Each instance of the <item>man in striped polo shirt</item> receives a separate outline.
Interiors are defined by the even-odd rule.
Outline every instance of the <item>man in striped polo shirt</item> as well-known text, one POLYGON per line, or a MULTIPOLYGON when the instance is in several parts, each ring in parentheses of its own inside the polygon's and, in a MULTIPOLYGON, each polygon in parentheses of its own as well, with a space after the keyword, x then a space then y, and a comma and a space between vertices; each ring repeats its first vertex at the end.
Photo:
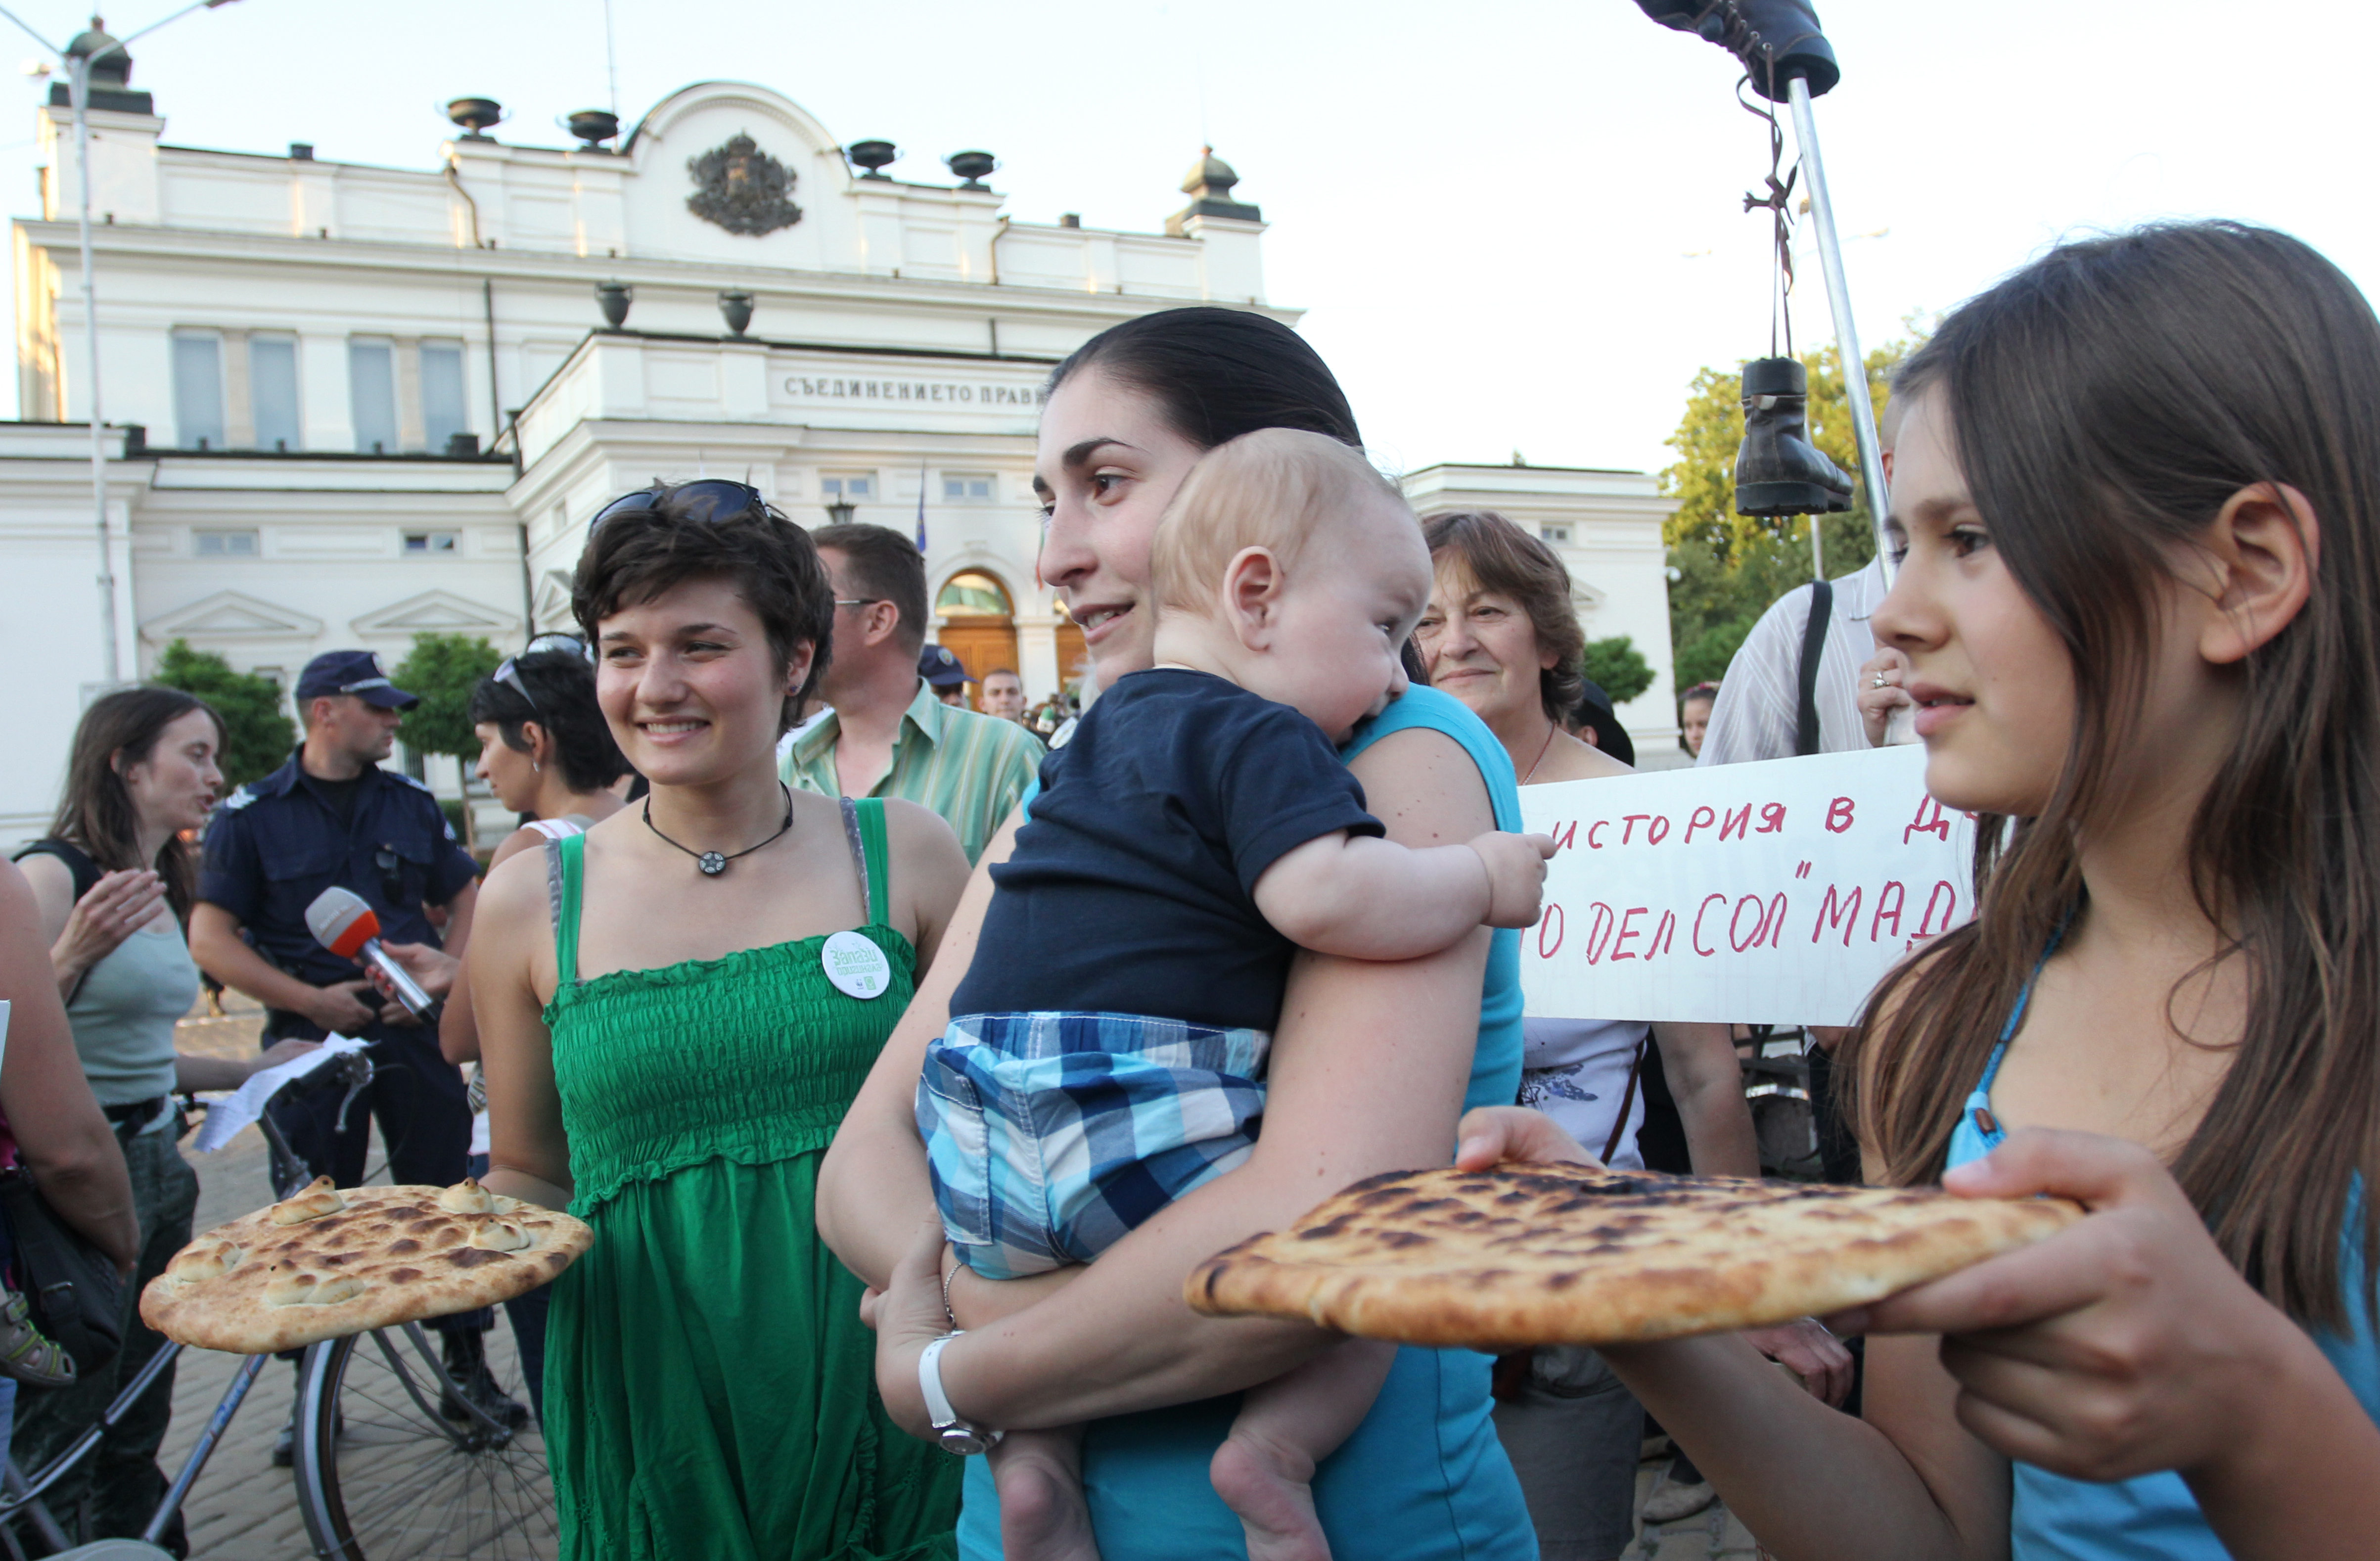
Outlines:
POLYGON ((941 703, 917 672, 929 615, 925 560, 908 538, 888 528, 850 522, 820 528, 811 533, 835 591, 832 658, 819 692, 830 712, 797 731, 782 772, 787 783, 830 797, 897 797, 929 808, 950 823, 972 863, 1010 813, 1037 772, 1043 748, 1017 724, 941 703))

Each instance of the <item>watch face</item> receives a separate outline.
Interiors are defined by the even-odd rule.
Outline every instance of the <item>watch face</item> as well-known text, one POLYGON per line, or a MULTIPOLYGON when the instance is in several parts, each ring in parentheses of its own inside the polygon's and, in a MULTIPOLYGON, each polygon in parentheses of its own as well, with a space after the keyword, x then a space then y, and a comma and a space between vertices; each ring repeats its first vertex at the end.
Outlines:
POLYGON ((943 1450, 956 1456, 972 1456, 987 1452, 992 1444, 979 1431, 963 1424, 954 1423, 938 1429, 940 1445, 943 1450))

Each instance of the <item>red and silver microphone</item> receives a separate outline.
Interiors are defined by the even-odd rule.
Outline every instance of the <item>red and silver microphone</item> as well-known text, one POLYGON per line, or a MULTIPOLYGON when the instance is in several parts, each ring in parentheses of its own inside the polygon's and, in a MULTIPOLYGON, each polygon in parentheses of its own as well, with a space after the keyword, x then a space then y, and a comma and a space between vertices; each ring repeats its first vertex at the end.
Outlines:
POLYGON ((413 978, 381 945, 378 918, 369 904, 354 892, 335 885, 322 892, 308 908, 304 915, 310 932, 326 950, 370 967, 384 977, 401 1005, 424 1023, 436 1025, 443 1005, 425 992, 413 978))

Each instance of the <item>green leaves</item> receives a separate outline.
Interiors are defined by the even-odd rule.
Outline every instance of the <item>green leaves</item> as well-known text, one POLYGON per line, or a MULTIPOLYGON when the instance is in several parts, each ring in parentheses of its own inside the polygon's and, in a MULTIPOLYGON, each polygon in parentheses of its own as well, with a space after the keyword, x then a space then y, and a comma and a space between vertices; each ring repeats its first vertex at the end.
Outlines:
POLYGON ((1601 687, 1616 706, 1625 703, 1650 689, 1655 677, 1654 669, 1626 635, 1588 641, 1585 648, 1584 667, 1585 677, 1601 687))
POLYGON ((480 750, 468 714, 469 696, 480 680, 492 674, 504 658, 487 640, 459 634, 424 633, 416 636, 410 652, 390 676, 396 687, 419 697, 421 702, 405 714, 400 738, 417 753, 438 753, 463 759, 475 758, 480 750))
POLYGON ((183 640, 175 640, 162 652, 153 678, 156 683, 184 690, 203 699, 220 714, 225 729, 225 744, 218 761, 226 790, 270 773, 285 762, 297 741, 296 725, 285 712, 281 689, 266 677, 236 672, 220 653, 195 651, 183 640))

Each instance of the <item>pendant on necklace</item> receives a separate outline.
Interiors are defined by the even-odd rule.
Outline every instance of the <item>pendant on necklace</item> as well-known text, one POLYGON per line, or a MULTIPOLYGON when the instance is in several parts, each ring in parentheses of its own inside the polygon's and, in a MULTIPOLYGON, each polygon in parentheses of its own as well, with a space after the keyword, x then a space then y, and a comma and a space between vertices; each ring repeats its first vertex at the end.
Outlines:
POLYGON ((698 857, 698 867, 706 875, 714 877, 723 872, 728 865, 728 859, 717 851, 705 851, 698 857))

